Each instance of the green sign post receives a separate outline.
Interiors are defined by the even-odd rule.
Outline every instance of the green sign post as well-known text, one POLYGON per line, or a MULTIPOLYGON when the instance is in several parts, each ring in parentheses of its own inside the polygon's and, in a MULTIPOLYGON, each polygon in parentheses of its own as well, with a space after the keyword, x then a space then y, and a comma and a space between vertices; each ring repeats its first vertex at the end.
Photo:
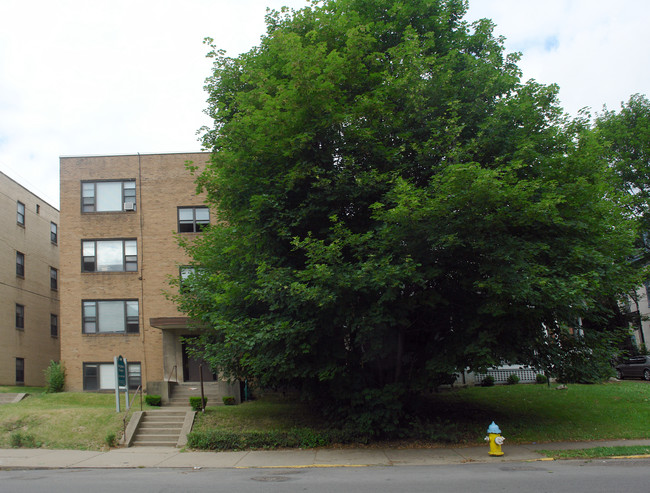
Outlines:
POLYGON ((117 375, 118 387, 126 387, 126 365, 124 360, 121 355, 117 357, 117 375))
POLYGON ((114 357, 115 379, 116 408, 116 412, 120 413, 120 401, 119 392, 122 387, 125 393, 125 403, 128 410, 129 404, 128 390, 127 381, 127 361, 121 355, 114 357))

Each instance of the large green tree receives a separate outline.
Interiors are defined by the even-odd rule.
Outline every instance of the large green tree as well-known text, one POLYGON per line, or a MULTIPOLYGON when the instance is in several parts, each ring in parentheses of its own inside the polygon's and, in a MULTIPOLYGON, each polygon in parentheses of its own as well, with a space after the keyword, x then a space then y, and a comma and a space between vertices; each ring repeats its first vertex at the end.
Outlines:
POLYGON ((338 0, 318 3, 299 11, 270 12, 261 45, 233 59, 214 50, 214 71, 207 84, 210 114, 216 124, 204 134, 204 145, 214 151, 211 163, 198 178, 199 187, 207 192, 222 221, 188 248, 200 270, 186 282, 178 301, 181 308, 206 327, 200 349, 217 370, 264 385, 292 385, 333 417, 346 418, 367 430, 393 430, 405 412, 406 396, 431 388, 446 375, 465 367, 480 368, 525 356, 549 324, 570 324, 598 306, 598 298, 629 288, 624 258, 629 254, 632 235, 604 178, 604 162, 588 135, 586 122, 567 120, 557 102, 557 87, 521 81, 517 55, 507 55, 489 20, 465 23, 465 0, 338 0))

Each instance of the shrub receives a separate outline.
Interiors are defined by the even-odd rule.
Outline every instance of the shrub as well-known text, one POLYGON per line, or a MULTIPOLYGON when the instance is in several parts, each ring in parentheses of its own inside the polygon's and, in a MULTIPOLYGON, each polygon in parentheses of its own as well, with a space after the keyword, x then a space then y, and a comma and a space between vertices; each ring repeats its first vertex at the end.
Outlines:
POLYGON ((458 374, 454 373, 438 372, 433 375, 431 379, 431 383, 435 392, 439 392, 439 387, 443 385, 448 385, 453 386, 456 381, 458 377, 458 374))
POLYGON ((495 382, 494 376, 488 375, 482 380, 481 385, 481 386, 486 387, 494 386, 495 382))
POLYGON ((10 435, 10 443, 12 448, 22 448, 20 447, 28 448, 32 448, 36 447, 36 441, 33 435, 19 431, 16 431, 10 435))
POLYGON ((203 406, 201 403, 201 397, 190 397, 189 399, 190 405, 194 411, 201 411, 206 404, 207 406, 207 400, 208 400, 205 396, 203 399, 203 406))
POLYGON ((277 430, 241 432, 218 430, 191 431, 188 435, 188 444, 189 448, 220 451, 230 450, 291 448, 309 448, 327 446, 336 443, 340 444, 353 443, 367 443, 367 437, 361 437, 358 433, 337 429, 324 430, 320 431, 309 428, 293 428, 287 431, 281 431, 277 430))
POLYGON ((113 432, 108 432, 105 438, 105 442, 107 446, 111 448, 116 446, 116 434, 113 432))
POLYGON ((545 375, 541 374, 537 374, 536 377, 536 383, 539 384, 543 384, 547 383, 547 378, 545 375))
POLYGON ((147 405, 154 406, 161 406, 162 402, 161 401, 161 396, 159 395, 146 395, 145 397, 145 401, 147 405))
POLYGON ((368 437, 382 438, 397 436, 403 431, 406 424, 408 399, 405 387, 397 384, 389 384, 382 388, 375 388, 359 389, 351 394, 341 392, 328 403, 323 399, 319 400, 321 412, 329 417, 329 421, 336 427, 368 437))
POLYGON ((507 384, 510 385, 514 385, 519 383, 520 379, 516 374, 510 374, 507 379, 507 384))
POLYGON ((65 371, 62 363, 58 362, 50 361, 49 366, 44 370, 46 382, 46 391, 49 393, 55 393, 64 391, 65 379, 65 371))
POLYGON ((224 405, 236 405, 236 400, 234 396, 225 396, 224 395, 223 400, 224 405))

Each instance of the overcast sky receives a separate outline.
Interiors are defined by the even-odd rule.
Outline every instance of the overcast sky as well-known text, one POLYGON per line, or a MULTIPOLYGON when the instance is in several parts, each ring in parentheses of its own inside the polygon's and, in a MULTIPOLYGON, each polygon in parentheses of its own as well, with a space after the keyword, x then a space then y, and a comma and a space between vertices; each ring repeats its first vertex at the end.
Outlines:
MULTIPOLYGON (((211 68, 202 39, 208 35, 232 57, 251 48, 265 31, 264 18, 266 7, 302 7, 308 4, 303 0, 0 0, 0 170, 55 206, 59 204, 59 156, 200 151, 196 131, 210 122, 202 112, 206 105, 203 83, 211 68)), ((650 94, 649 32, 650 2, 641 0, 471 0, 468 21, 487 16, 497 24, 496 33, 505 36, 507 51, 521 51, 524 80, 532 78, 546 84, 558 82, 563 106, 573 116, 585 105, 599 112, 604 104, 615 110, 634 93, 650 94)))

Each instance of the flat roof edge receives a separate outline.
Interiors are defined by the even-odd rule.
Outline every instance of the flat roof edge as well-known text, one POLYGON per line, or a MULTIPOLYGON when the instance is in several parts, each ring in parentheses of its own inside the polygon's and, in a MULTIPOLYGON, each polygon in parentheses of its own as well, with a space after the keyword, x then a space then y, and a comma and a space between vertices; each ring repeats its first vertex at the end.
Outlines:
POLYGON ((2 171, 0 172, 3 176, 17 185, 26 191, 34 197, 46 204, 54 210, 60 213, 60 210, 48 201, 21 183, 17 180, 8 175, 2 171))
POLYGON ((128 153, 106 154, 93 154, 71 155, 60 155, 59 158, 62 159, 76 158, 95 157, 116 157, 139 156, 174 155, 191 154, 211 154, 211 151, 201 150, 196 151, 187 151, 183 152, 179 151, 173 152, 142 152, 128 153))

